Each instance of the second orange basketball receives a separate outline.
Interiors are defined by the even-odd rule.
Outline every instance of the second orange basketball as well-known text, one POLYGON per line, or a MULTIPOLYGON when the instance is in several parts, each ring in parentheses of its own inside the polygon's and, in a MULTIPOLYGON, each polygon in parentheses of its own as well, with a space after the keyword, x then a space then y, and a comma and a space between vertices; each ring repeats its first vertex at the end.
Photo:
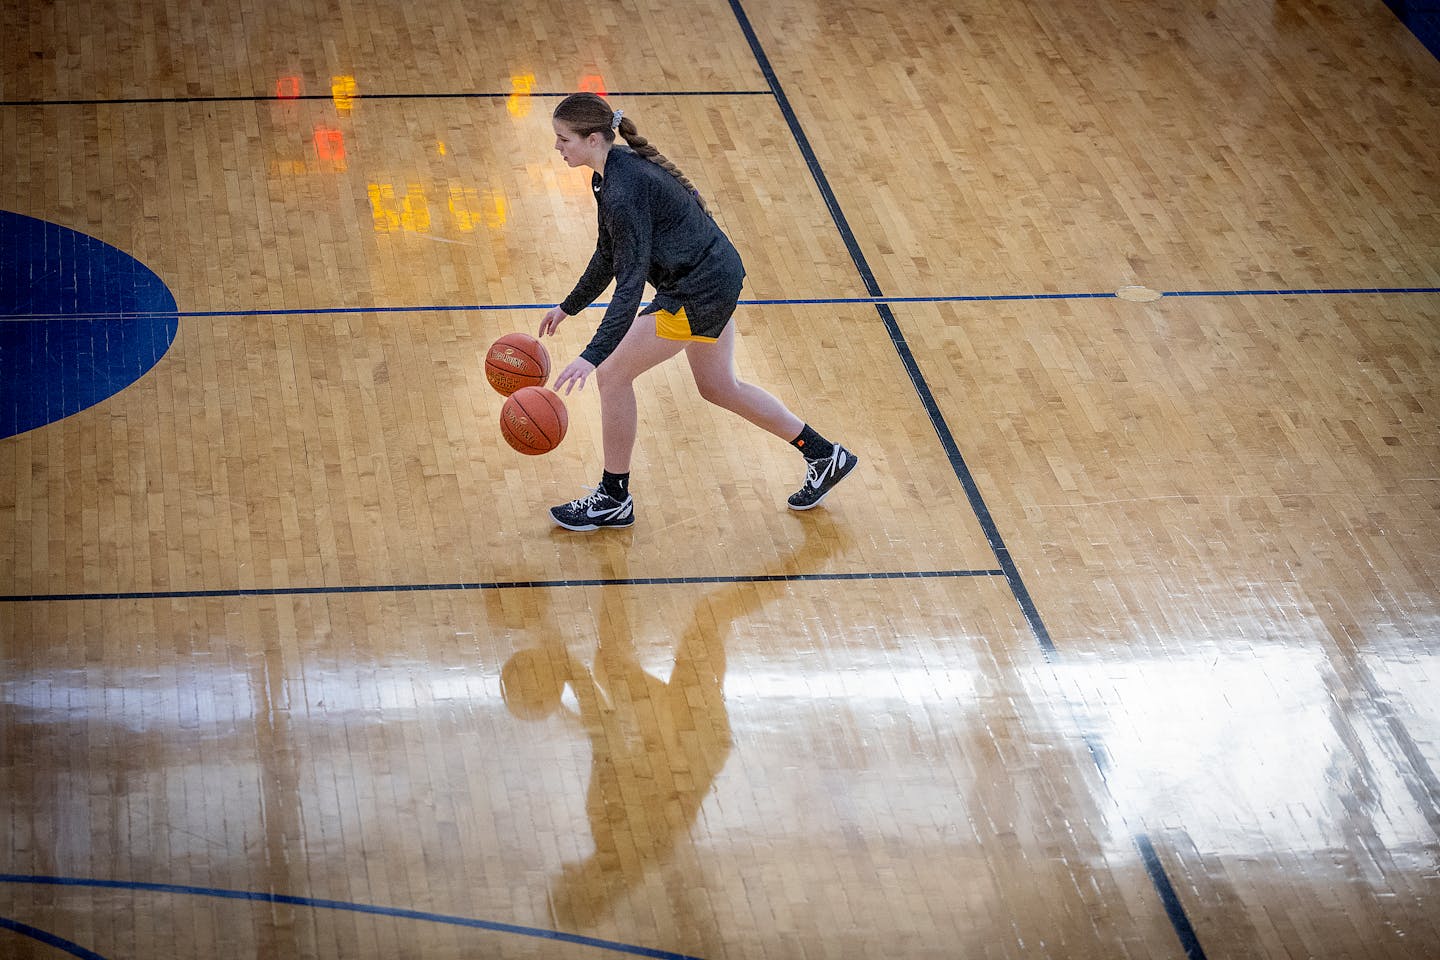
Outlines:
POLYGON ((550 358, 547 350, 535 337, 519 332, 504 334, 490 346, 485 363, 485 370, 488 382, 502 395, 509 396, 522 387, 531 386, 543 386, 548 379, 550 368, 550 358))
POLYGON ((506 399, 502 407, 500 425, 503 437, 515 450, 528 455, 544 454, 554 449, 562 440, 568 427, 568 413, 562 399, 554 392, 544 387, 532 386, 518 389, 506 399))

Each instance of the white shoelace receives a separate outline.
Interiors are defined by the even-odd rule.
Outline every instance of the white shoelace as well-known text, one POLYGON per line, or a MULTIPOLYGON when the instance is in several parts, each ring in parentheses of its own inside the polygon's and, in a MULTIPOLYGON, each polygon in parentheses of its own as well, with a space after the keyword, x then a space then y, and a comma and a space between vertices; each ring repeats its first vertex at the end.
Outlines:
POLYGON ((838 447, 832 450, 832 454, 824 458, 816 459, 806 459, 807 467, 806 483, 812 487, 816 485, 821 477, 829 468, 835 460, 838 447))
POLYGON ((596 503, 602 496, 606 496, 603 492, 600 486, 590 487, 587 486, 586 489, 591 491, 588 495, 572 500, 569 505, 572 509, 588 508, 596 503))

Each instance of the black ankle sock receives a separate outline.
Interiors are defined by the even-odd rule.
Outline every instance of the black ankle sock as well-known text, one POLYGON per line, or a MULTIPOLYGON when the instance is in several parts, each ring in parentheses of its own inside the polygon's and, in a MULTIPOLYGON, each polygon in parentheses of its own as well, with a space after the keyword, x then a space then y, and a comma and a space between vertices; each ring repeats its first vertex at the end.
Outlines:
POLYGON ((825 459, 833 454, 833 444, 817 433, 808 424, 804 424, 800 433, 790 444, 795 447, 808 459, 825 459))
POLYGON ((624 500, 628 495, 629 473, 618 474, 607 471, 602 471, 601 490, 616 500, 624 500))

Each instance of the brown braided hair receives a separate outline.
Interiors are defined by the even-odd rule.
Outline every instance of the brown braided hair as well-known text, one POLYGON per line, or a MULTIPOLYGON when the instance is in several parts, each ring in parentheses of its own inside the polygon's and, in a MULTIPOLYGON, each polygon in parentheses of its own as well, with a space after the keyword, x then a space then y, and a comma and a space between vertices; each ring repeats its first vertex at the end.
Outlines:
MULTIPOLYGON (((612 127, 614 112, 606 100, 593 92, 580 92, 565 97, 555 108, 552 117, 567 124, 582 139, 592 133, 600 133, 607 141, 614 142, 616 130, 612 127)), ((634 121, 628 117, 623 117, 617 130, 636 154, 656 164, 673 176, 697 200, 703 211, 710 212, 704 200, 692 183, 678 167, 663 155, 644 137, 640 135, 634 121)))

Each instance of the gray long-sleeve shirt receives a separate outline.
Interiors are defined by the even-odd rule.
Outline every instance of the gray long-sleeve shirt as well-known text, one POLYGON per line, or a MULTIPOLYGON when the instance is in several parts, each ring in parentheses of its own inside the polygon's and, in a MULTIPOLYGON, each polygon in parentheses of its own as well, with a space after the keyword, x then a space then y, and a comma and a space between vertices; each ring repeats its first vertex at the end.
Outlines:
POLYGON ((652 307, 676 312, 683 305, 694 329, 704 329, 708 320, 727 318, 734 307, 745 271, 736 249, 695 197, 661 167, 639 156, 627 147, 616 145, 607 156, 604 178, 597 171, 591 181, 597 204, 598 232, 596 249, 582 277, 560 307, 572 317, 593 302, 615 278, 616 290, 597 331, 580 356, 598 366, 618 345, 639 311, 647 279, 657 290, 652 307))

